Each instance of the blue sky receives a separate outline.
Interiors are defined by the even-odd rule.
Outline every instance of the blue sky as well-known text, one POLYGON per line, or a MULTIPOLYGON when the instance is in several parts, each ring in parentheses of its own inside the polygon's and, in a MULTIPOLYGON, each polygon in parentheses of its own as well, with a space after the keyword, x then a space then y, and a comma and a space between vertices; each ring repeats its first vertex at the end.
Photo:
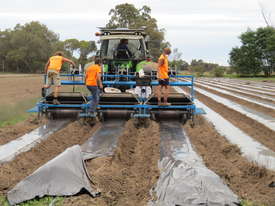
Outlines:
POLYGON ((158 20, 159 28, 166 28, 166 39, 171 43, 173 48, 178 48, 183 53, 182 58, 190 62, 193 59, 202 59, 209 62, 227 65, 228 55, 232 47, 238 46, 240 44, 238 36, 249 28, 254 29, 266 25, 261 15, 261 10, 258 2, 263 6, 266 14, 271 22, 275 22, 275 1, 269 0, 174 0, 167 1, 159 0, 131 0, 127 1, 115 0, 103 0, 99 1, 85 0, 12 0, 8 1, 0 0, 1 4, 0 11, 0 29, 12 28, 18 23, 22 24, 32 21, 38 21, 47 25, 50 29, 59 34, 61 39, 76 38, 86 40, 96 40, 94 34, 97 30, 97 27, 104 26, 109 19, 108 12, 118 4, 125 3, 131 3, 139 8, 147 4, 152 10, 152 16, 158 20))

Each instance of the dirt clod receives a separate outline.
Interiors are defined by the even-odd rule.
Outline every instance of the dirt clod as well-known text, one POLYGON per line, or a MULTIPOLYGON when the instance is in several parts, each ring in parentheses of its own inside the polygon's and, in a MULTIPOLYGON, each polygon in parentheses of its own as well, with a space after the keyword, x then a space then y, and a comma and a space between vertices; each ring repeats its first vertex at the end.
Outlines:
POLYGON ((268 176, 268 172, 266 168, 258 166, 258 165, 251 163, 252 164, 248 166, 250 167, 244 168, 244 175, 249 176, 253 176, 260 179, 260 178, 264 178, 264 177, 268 176))
POLYGON ((222 149, 223 154, 226 156, 231 156, 235 154, 241 154, 240 148, 236 145, 228 144, 229 145, 225 145, 222 149))

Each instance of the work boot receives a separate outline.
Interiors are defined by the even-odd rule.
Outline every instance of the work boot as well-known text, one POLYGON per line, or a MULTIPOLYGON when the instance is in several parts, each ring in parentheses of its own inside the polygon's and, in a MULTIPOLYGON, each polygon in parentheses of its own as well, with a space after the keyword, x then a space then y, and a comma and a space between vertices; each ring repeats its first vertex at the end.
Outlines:
POLYGON ((53 99, 53 104, 55 105, 59 105, 60 103, 57 99, 53 99))

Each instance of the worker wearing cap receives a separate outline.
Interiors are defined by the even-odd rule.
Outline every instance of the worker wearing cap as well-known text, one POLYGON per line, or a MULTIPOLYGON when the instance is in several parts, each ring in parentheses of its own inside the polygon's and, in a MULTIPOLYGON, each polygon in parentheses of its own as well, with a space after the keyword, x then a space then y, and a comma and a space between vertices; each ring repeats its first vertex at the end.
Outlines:
POLYGON ((86 85, 88 90, 91 92, 91 102, 89 110, 89 112, 94 113, 98 104, 99 100, 100 89, 104 88, 103 87, 101 79, 101 61, 99 58, 95 59, 95 64, 89 65, 86 71, 85 82, 86 85))
POLYGON ((167 106, 172 105, 166 100, 168 99, 169 87, 169 77, 168 73, 169 69, 168 64, 168 57, 171 53, 171 52, 170 48, 165 48, 164 47, 163 52, 159 58, 158 63, 159 64, 158 69, 158 77, 159 85, 157 89, 158 106, 159 105, 163 105, 167 106), (162 104, 161 100, 162 96, 161 93, 163 93, 163 98, 164 100, 162 104))
POLYGON ((62 67, 62 65, 64 62, 68 62, 69 63, 75 67, 75 63, 69 59, 63 57, 63 53, 61 52, 56 52, 54 56, 50 57, 46 65, 45 66, 45 73, 47 74, 46 83, 43 88, 42 90, 43 94, 45 94, 45 90, 46 88, 50 88, 50 82, 54 82, 53 83, 55 86, 54 93, 53 97, 54 95, 53 103, 55 104, 59 104, 61 103, 57 100, 59 91, 61 86, 61 85, 60 75, 59 74, 62 67))

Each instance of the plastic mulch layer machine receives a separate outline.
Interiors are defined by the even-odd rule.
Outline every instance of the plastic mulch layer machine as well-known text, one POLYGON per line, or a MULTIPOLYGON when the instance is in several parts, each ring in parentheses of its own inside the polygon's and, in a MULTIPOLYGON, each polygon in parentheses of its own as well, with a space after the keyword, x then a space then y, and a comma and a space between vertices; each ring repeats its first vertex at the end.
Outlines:
POLYGON ((201 109, 196 107, 194 103, 195 96, 194 87, 194 76, 176 75, 170 75, 170 80, 169 84, 170 88, 170 92, 168 98, 168 102, 172 104, 168 106, 159 105, 154 91, 159 84, 155 75, 146 75, 140 78, 137 73, 125 75, 115 75, 103 73, 102 78, 105 91, 100 93, 100 100, 95 113, 89 113, 90 101, 90 96, 86 95, 78 88, 76 92, 75 85, 83 85, 85 88, 84 76, 80 74, 61 74, 61 78, 69 78, 61 81, 61 85, 72 85, 73 87, 71 92, 60 92, 58 98, 59 104, 57 105, 53 104, 53 92, 48 88, 45 96, 41 98, 34 108, 27 111, 32 112, 37 112, 40 118, 44 114, 47 118, 54 119, 62 117, 71 117, 82 118, 86 120, 94 120, 97 118, 102 121, 106 120, 115 116, 119 118, 135 118, 139 124, 145 122, 149 119, 158 120, 159 118, 164 119, 170 118, 174 119, 176 118, 183 123, 190 119, 194 125, 194 116, 206 113, 201 109), (118 89, 114 90, 119 92, 105 92, 110 88, 116 87, 121 85, 130 88, 123 92, 118 89), (190 92, 188 93, 181 89, 177 89, 176 93, 174 87, 188 88, 190 92), (184 81, 180 80, 184 77, 184 81))

